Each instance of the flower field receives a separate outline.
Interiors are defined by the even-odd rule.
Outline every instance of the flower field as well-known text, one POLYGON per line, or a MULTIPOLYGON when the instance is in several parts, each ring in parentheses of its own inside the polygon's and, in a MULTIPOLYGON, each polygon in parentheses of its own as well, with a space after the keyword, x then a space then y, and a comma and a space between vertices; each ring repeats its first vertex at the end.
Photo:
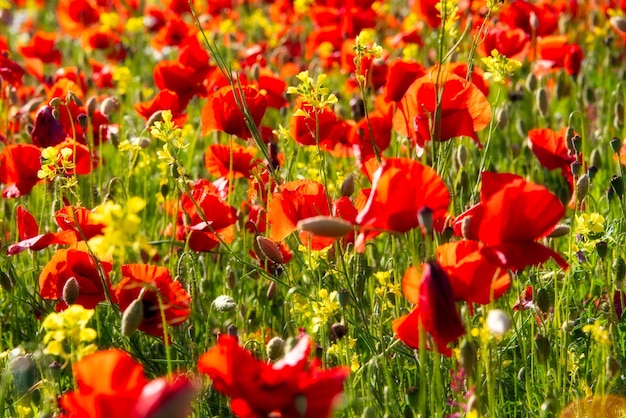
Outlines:
POLYGON ((626 1, 499 1, 171 0, 0 0, 0 333, 0 417, 177 417, 293 418, 362 417, 626 417, 626 203, 623 178, 626 162, 626 1))

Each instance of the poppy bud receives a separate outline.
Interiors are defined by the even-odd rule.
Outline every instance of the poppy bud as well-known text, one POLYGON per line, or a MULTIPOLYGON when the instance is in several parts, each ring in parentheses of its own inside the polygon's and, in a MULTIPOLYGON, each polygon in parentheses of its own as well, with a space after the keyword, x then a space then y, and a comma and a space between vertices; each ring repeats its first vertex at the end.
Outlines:
POLYGON ((340 218, 325 216, 316 216, 300 220, 297 224, 297 230, 305 231, 317 236, 338 238, 344 236, 352 231, 353 227, 351 223, 340 218))
POLYGON ((461 365, 464 369, 468 376, 473 376, 475 367, 477 362, 477 350, 475 344, 468 339, 464 339, 460 346, 460 356, 459 360, 461 365))
POLYGON ((550 343, 547 337, 541 334, 537 334, 534 339, 535 351, 538 363, 542 364, 546 363, 550 355, 551 348, 550 343))
POLYGON ((464 238, 468 240, 474 239, 473 238, 470 228, 471 217, 469 216, 466 217, 462 219, 461 230, 463 238, 464 238))
POLYGON ((611 26, 616 30, 623 33, 626 33, 626 19, 622 16, 615 16, 611 17, 610 22, 611 26))
POLYGON ((74 102, 74 103, 80 107, 84 106, 82 101, 75 93, 70 90, 69 90, 66 96, 66 103, 74 102))
POLYGON ((532 73, 530 73, 527 77, 525 81, 525 86, 530 92, 534 92, 538 85, 538 81, 536 76, 532 73))
POLYGON ((502 130, 505 128, 508 122, 508 112, 507 108, 503 106, 499 108, 496 115, 496 119, 498 126, 499 129, 502 130))
POLYGON ((238 329, 234 324, 233 326, 232 324, 227 327, 227 334, 229 335, 237 338, 238 336, 238 329))
POLYGON ((620 365, 618 361, 612 356, 608 356, 606 360, 605 370, 610 379, 614 378, 619 372, 620 370, 620 365))
POLYGON ((608 245, 606 241, 600 241, 595 244, 595 248, 596 252, 600 258, 604 259, 606 257, 608 250, 608 245))
POLYGON ((541 115, 545 117, 547 115, 549 103, 548 102, 548 98, 546 90, 543 88, 541 88, 537 90, 536 97, 536 103, 537 107, 541 114, 541 115))
POLYGON ((341 339, 347 335, 347 328, 344 324, 340 323, 333 323, 335 324, 331 325, 330 331, 331 331, 330 335, 330 339, 331 341, 335 341, 341 339))
POLYGON ((162 115, 163 111, 162 110, 158 110, 152 114, 148 119, 146 123, 146 127, 148 128, 153 126, 155 122, 164 120, 163 119, 162 115))
POLYGON ((570 320, 567 320, 566 322, 565 320, 561 327, 562 331, 568 333, 572 332, 575 326, 576 325, 574 321, 570 320))
POLYGON ((539 19, 535 13, 534 12, 530 12, 529 18, 529 22, 530 26, 534 33, 538 29, 539 25, 539 19))
POLYGON ((353 174, 349 174, 344 180, 341 185, 341 195, 344 197, 349 197, 354 193, 355 187, 354 178, 353 174))
POLYGON ((88 118, 86 114, 82 113, 77 116, 77 120, 83 131, 86 131, 88 127, 88 118))
POLYGON ((520 137, 525 138, 527 135, 527 130, 525 125, 523 119, 520 118, 516 120, 515 127, 517 132, 520 137))
POLYGON ((97 98, 94 96, 92 96, 87 100, 86 105, 87 114, 92 117, 96 109, 97 105, 97 98))
POLYGON ((236 276, 232 269, 231 269, 229 265, 226 269, 226 275, 225 279, 227 289, 232 290, 235 288, 236 282, 236 276))
POLYGON ((220 295, 213 301, 213 305, 217 311, 222 312, 228 312, 232 311, 236 309, 237 305, 236 301, 231 297, 227 295, 220 295))
POLYGON ((280 251, 277 245, 270 239, 260 235, 257 235, 254 241, 255 245, 254 246, 255 251, 258 257, 264 261, 268 259, 276 263, 281 264, 283 259, 280 251))
POLYGON ((565 142, 568 149, 570 155, 572 155, 576 152, 574 148, 573 143, 572 141, 575 134, 575 133, 574 129, 570 126, 568 126, 566 130, 565 137, 565 142))
POLYGON ((119 101, 114 97, 106 97, 101 104, 100 108, 100 112, 104 115, 108 117, 110 115, 115 111, 119 109, 120 105, 119 101))
POLYGON ((141 323, 143 319, 144 313, 144 305, 142 299, 136 299, 131 302, 123 313, 122 317, 121 328, 122 334, 127 337, 128 337, 138 328, 141 323))
POLYGON ((598 168, 594 166, 590 166, 587 171, 587 175, 589 176, 589 181, 592 182, 598 170, 598 168))
POLYGON ((277 288, 276 282, 272 281, 269 285, 266 293, 266 297, 268 300, 272 300, 274 299, 276 294, 277 288))
POLYGON ((590 160, 592 166, 599 168, 601 168, 602 164, 602 157, 599 149, 598 148, 594 148, 591 153, 590 160))
POLYGON ((494 309, 489 311, 487 319, 487 325, 491 332, 496 335, 502 336, 510 329, 511 325, 511 319, 506 312, 499 309, 494 309))
POLYGON ((55 108, 56 108, 61 105, 61 98, 57 97, 53 97, 49 102, 49 106, 55 108))
POLYGON ((619 138, 615 137, 610 140, 610 145, 615 154, 619 154, 621 150, 622 145, 622 141, 619 138))
POLYGON ((62 295, 63 299, 68 306, 73 305, 79 297, 79 286, 76 278, 72 276, 65 283, 62 291, 62 295))
POLYGON ((11 292, 13 288, 13 283, 11 279, 8 274, 2 271, 0 271, 0 287, 6 291, 11 292))
POLYGON ((544 401, 541 406, 541 418, 554 417, 558 411, 559 407, 558 408, 558 403, 554 396, 548 395, 544 401))
POLYGON ((548 237, 553 238, 557 238, 565 236, 569 234, 570 232, 570 228, 568 225, 564 224, 557 224, 552 231, 548 236, 548 237))
POLYGON ((586 196, 587 196, 589 188, 589 177, 587 174, 583 174, 578 180, 576 186, 577 194, 577 198, 578 202, 579 202, 583 201, 586 196))
POLYGON ((433 211, 428 206, 424 206, 419 209, 417 214, 419 225, 424 229, 426 234, 429 235, 432 233, 433 227, 433 211))
POLYGON ((419 397, 419 392, 418 388, 412 387, 407 389, 405 397, 407 405, 409 405, 413 407, 418 407, 419 397))
POLYGON ((466 164, 468 159, 468 155, 467 148, 462 144, 458 147, 456 155, 456 160, 459 166, 460 167, 464 167, 466 164))
POLYGON ((624 119, 624 107, 623 103, 619 102, 616 102, 614 106, 614 114, 617 119, 620 123, 623 123, 624 119))
POLYGON ((187 416, 191 414, 190 406, 197 390, 192 382, 188 378, 181 376, 177 376, 172 381, 163 377, 148 382, 144 387, 134 406, 132 416, 138 418, 161 418, 187 416))
POLYGON ((572 138, 572 144, 575 151, 575 152, 580 153, 582 152, 582 138, 578 135, 574 135, 572 138))
POLYGON ((341 307, 345 308, 349 304, 350 298, 350 294, 348 290, 346 289, 342 289, 338 291, 337 297, 338 301, 341 307))
POLYGON ((371 407, 367 406, 363 411, 361 415, 361 418, 374 418, 376 417, 376 413, 374 409, 371 407))
POLYGON ((541 311, 545 313, 549 312, 550 308, 551 308, 552 304, 551 298, 548 292, 545 288, 540 288, 536 293, 535 300, 535 304, 541 311))
POLYGON ((58 108, 56 107, 55 106, 52 110, 52 115, 55 120, 59 120, 60 118, 60 112, 58 108))
POLYGON ((582 165, 579 161, 575 161, 570 164, 570 165, 572 173, 574 176, 578 176, 581 174, 582 170, 582 165))
POLYGON ((275 361, 283 357, 285 350, 285 340, 279 337, 273 337, 268 343, 266 349, 268 360, 275 361))
POLYGON ((622 177, 614 175, 610 178, 610 183, 611 187, 617 196, 621 199, 623 195, 624 191, 624 184, 622 178, 622 177))

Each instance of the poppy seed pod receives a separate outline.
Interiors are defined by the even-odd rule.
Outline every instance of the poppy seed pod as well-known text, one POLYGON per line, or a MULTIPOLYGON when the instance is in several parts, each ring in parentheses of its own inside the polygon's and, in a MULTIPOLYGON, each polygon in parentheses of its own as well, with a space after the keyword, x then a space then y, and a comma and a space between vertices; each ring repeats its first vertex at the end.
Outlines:
POLYGON ((534 92, 538 85, 538 81, 536 76, 532 73, 530 73, 527 77, 525 81, 525 86, 530 92, 534 92))
POLYGON ((266 349, 268 359, 273 362, 278 360, 284 356, 285 350, 285 340, 279 337, 273 337, 268 343, 266 349))
POLYGON ((63 288, 63 299, 68 306, 73 305, 77 300, 79 296, 79 286, 76 278, 72 276, 66 282, 63 288))
POLYGON ((128 337, 138 328, 142 321, 144 316, 144 305, 142 299, 136 299, 132 302, 131 302, 123 313, 122 317, 121 328, 122 334, 127 337, 128 337))
POLYGON ((352 231, 353 227, 351 223, 340 218, 325 216, 315 216, 298 221, 297 225, 297 229, 303 231, 308 232, 314 235, 318 236, 338 238, 346 235, 352 231))
POLYGON ((583 174, 578 180, 576 185, 577 195, 577 199, 580 203, 587 196, 589 188, 589 177, 587 174, 583 174))
POLYGON ((266 260, 270 260, 281 265, 283 260, 282 255, 277 245, 270 239, 260 235, 257 235, 254 241, 254 249, 258 257, 264 261, 266 260))

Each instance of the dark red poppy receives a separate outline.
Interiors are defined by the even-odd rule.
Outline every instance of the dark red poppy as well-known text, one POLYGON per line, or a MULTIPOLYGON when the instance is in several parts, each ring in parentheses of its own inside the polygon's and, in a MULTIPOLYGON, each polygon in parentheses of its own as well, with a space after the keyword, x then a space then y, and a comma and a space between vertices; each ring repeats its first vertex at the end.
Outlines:
POLYGON ((529 265, 540 265, 552 257, 563 269, 567 268, 567 263, 560 254, 536 241, 549 234, 565 213, 565 208, 558 198, 542 186, 527 182, 521 177, 510 173, 501 174, 482 172, 482 180, 481 199, 479 203, 466 211, 455 220, 454 227, 456 233, 468 239, 478 240, 486 245, 480 250, 493 262, 515 271, 520 270, 529 265))
MULTIPOLYGON (((285 183, 279 187, 270 200, 268 207, 268 221, 271 227, 270 239, 276 242, 280 242, 296 230, 298 221, 308 218, 321 215, 329 216, 331 205, 324 186, 312 180, 299 180, 285 183)), ((320 250, 330 245, 334 242, 333 238, 314 236, 302 230, 299 235, 303 245, 310 245, 313 250, 320 250)))
POLYGON ((53 63, 59 65, 62 58, 61 53, 55 46, 58 34, 56 33, 48 33, 41 31, 37 31, 28 43, 18 48, 19 52, 24 58, 37 59, 41 60, 44 63, 53 63))
POLYGON ((5 146, 0 155, 0 182, 6 185, 2 193, 3 198, 16 198, 28 194, 32 189, 40 180, 37 174, 41 167, 40 159, 41 151, 39 147, 29 144, 10 144, 5 146))
MULTIPOLYGON (((356 219, 356 223, 365 230, 382 230, 403 233, 418 226, 418 212, 427 207, 433 211, 433 219, 438 220, 445 218, 450 201, 450 194, 442 180, 433 169, 414 160, 406 158, 391 158, 383 161, 373 175, 372 190, 365 206, 356 219)), ((363 246, 364 232, 360 234, 357 247, 363 246)))
POLYGON ((481 244, 475 241, 464 240, 438 246, 436 252, 437 261, 447 274, 452 288, 455 300, 481 304, 487 304, 501 297, 510 286, 511 279, 506 269, 499 265, 491 263, 480 251, 481 244))
POLYGON ((393 126, 395 131, 402 136, 409 137, 418 146, 422 148, 428 140, 445 141, 458 136, 469 136, 481 147, 476 132, 488 126, 491 119, 491 107, 487 99, 475 84, 446 71, 441 71, 439 85, 435 81, 436 70, 421 77, 411 84, 398 106, 393 119, 393 126), (439 120, 433 129, 432 125, 437 109, 437 96, 440 96, 439 120))
MULTIPOLYGON (((413 266, 408 269, 403 278, 402 283, 403 293, 408 300, 417 305, 412 312, 393 321, 392 327, 397 337, 413 348, 419 349, 419 331, 420 323, 423 328, 432 338, 438 352, 447 356, 452 355, 448 344, 455 341, 466 332, 455 306, 453 291, 446 272, 440 267, 438 263, 433 261, 422 265, 422 272, 413 266)), ((431 348, 427 342, 426 347, 431 348)))
POLYGON ((525 0, 517 0, 505 4, 500 11, 499 16, 500 21, 508 25, 513 28, 519 28, 529 35, 533 34, 538 37, 549 35, 554 33, 558 28, 559 13, 553 7, 550 2, 542 1, 535 4, 525 0), (531 26, 531 20, 536 20, 538 25, 534 30, 531 26))
POLYGON ((384 114, 377 110, 369 112, 369 118, 363 118, 351 128, 349 142, 353 144, 354 152, 359 161, 364 161, 376 155, 375 147, 379 156, 389 147, 391 141, 392 127, 392 123, 391 114, 384 114))
POLYGON ((143 303, 143 318, 138 329, 158 337, 163 337, 164 333, 162 316, 166 317, 165 322, 170 326, 176 326, 181 324, 190 316, 190 296, 179 281, 173 281, 169 269, 153 265, 137 264, 122 265, 122 279, 115 289, 115 296, 120 307, 123 312, 132 302, 138 298, 143 289, 145 289, 141 299, 143 303))
POLYGON ((21 86, 22 82, 22 78, 26 71, 18 64, 10 59, 5 51, 0 51, 0 78, 15 87, 21 86))
POLYGON ((258 87, 262 92, 264 91, 268 107, 279 109, 287 105, 287 101, 285 94, 287 83, 268 68, 263 67, 259 69, 258 87))
MULTIPOLYGON (((202 110, 202 134, 205 135, 214 131, 222 131, 239 137, 245 139, 250 138, 252 135, 247 126, 243 114, 238 107, 235 93, 229 85, 221 88, 214 93, 207 97, 207 101, 202 110)), ((242 86, 241 91, 237 88, 237 96, 241 101, 246 103, 252 117, 253 122, 258 129, 267 107, 267 103, 263 94, 257 89, 251 86, 242 86)))
POLYGON ((215 186, 207 181, 197 181, 193 186, 190 195, 184 194, 181 199, 181 207, 186 216, 180 222, 188 235, 187 240, 191 250, 202 252, 210 251, 219 245, 220 240, 229 243, 233 241, 235 232, 234 225, 237 219, 236 210, 223 200, 215 186))
POLYGON ((329 417, 336 397, 343 392, 343 383, 349 372, 347 367, 322 370, 318 360, 308 360, 311 349, 311 339, 305 334, 293 349, 281 360, 273 364, 257 360, 247 351, 239 346, 236 338, 228 335, 219 335, 218 344, 201 356, 198 362, 198 370, 210 377, 216 390, 231 398, 231 410, 238 417, 264 417, 268 416, 289 417, 324 418, 329 417))
POLYGON ((62 124, 52 115, 53 108, 52 107, 45 105, 39 108, 36 114, 34 126, 31 132, 31 140, 34 145, 43 148, 59 144, 66 139, 66 134, 62 124))
POLYGON ((103 279, 106 284, 109 294, 113 295, 113 290, 110 284, 108 275, 112 268, 112 264, 103 260, 99 260, 100 269, 95 259, 86 251, 75 249, 58 249, 43 269, 39 277, 40 294, 42 298, 58 301, 56 307, 57 312, 66 309, 67 305, 63 298, 63 290, 66 283, 70 278, 75 278, 78 284, 79 292, 75 303, 89 309, 93 309, 100 302, 106 300, 103 279), (105 274, 102 279, 100 273, 105 274))
POLYGON ((252 169, 254 168, 256 159, 254 158, 257 151, 255 147, 245 147, 234 142, 231 142, 230 145, 214 144, 210 145, 205 152, 205 166, 211 175, 218 177, 227 177, 238 178, 242 177, 249 178, 252 169))
POLYGON ((35 218, 25 209, 21 206, 18 206, 16 212, 18 235, 20 240, 18 243, 10 245, 7 249, 7 255, 12 256, 20 253, 28 249, 35 251, 43 249, 56 242, 56 234, 48 233, 40 234, 38 224, 35 218))

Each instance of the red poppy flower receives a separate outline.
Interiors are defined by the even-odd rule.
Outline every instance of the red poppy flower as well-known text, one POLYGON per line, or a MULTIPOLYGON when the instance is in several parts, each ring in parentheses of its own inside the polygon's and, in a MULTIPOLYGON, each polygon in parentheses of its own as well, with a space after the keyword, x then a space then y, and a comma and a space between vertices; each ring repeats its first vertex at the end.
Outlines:
POLYGON ((455 300, 481 304, 487 304, 501 297, 510 286, 511 279, 506 269, 497 264, 491 263, 480 251, 481 244, 475 241, 464 240, 438 246, 436 252, 437 261, 447 274, 452 288, 455 300))
POLYGON ((90 52, 94 50, 100 50, 105 52, 108 59, 115 61, 123 61, 126 56, 126 52, 119 35, 121 29, 116 29, 116 30, 100 25, 95 25, 88 28, 81 34, 82 44, 85 50, 90 52))
POLYGON ((219 144, 213 144, 208 147, 205 153, 205 165, 210 174, 216 177, 227 177, 231 176, 235 178, 245 177, 246 178, 250 177, 251 168, 254 168, 256 159, 254 157, 256 153, 256 148, 252 147, 245 147, 234 142, 230 142, 230 146, 219 144))
POLYGON ((408 61, 400 59, 396 59, 390 63, 387 70, 387 82, 385 88, 385 96, 387 100, 396 102, 400 101, 412 83, 419 78, 426 74, 426 69, 422 65, 415 61, 408 61))
MULTIPOLYGON (((222 131, 246 139, 252 136, 247 126, 242 113, 239 109, 236 101, 235 94, 230 86, 226 86, 221 88, 207 98, 207 102, 202 110, 202 134, 205 135, 214 131, 222 131)), ((254 123, 258 128, 265 113, 267 105, 264 95, 257 89, 251 86, 242 86, 240 92, 237 88, 237 95, 241 101, 245 101, 248 107, 254 123)))
POLYGON ((485 56, 490 56, 492 51, 495 49, 502 55, 506 57, 523 61, 527 55, 530 45, 530 35, 520 28, 510 27, 504 24, 499 23, 491 27, 489 27, 484 36, 484 41, 480 46, 481 53, 485 56))
POLYGON ((97 235, 101 235, 106 225, 101 223, 95 222, 91 216, 92 212, 85 207, 66 206, 56 212, 54 217, 57 224, 58 224, 62 231, 71 232, 69 236, 70 241, 66 242, 67 243, 82 241, 84 237, 87 241, 97 235))
POLYGON ((551 6, 550 2, 544 1, 534 4, 526 0, 516 0, 516 1, 505 4, 500 11, 499 17, 500 21, 514 28, 520 28, 529 35, 533 34, 538 37, 549 35, 555 32, 558 28, 559 13, 551 6), (537 21, 538 25, 534 31, 531 25, 531 15, 537 21))
POLYGON ((368 118, 363 118, 351 128, 349 142, 353 144, 354 152, 359 161, 365 161, 376 155, 373 147, 377 148, 379 155, 389 147, 391 141, 392 125, 391 114, 384 114, 377 110, 370 112, 368 118))
POLYGON ((48 33, 41 31, 37 31, 30 40, 30 42, 18 48, 19 52, 24 58, 37 59, 45 63, 52 63, 60 65, 62 57, 60 51, 55 46, 57 38, 57 33, 48 33))
POLYGON ((104 418, 118 416, 129 416, 144 387, 148 382, 141 365, 134 360, 128 353, 117 349, 110 349, 92 354, 75 363, 72 368, 76 384, 76 390, 62 396, 60 403, 61 407, 72 417, 104 418))
POLYGON ((454 297, 450 282, 446 273, 436 261, 423 264, 421 273, 415 266, 409 268, 405 274, 402 281, 403 293, 407 299, 417 305, 412 312, 393 321, 392 327, 397 337, 413 348, 419 348, 419 330, 420 324, 433 340, 438 352, 447 356, 452 355, 448 344, 455 341, 466 332, 464 328, 455 306, 454 297))
POLYGON ((10 59, 5 51, 0 51, 0 78, 15 87, 21 86, 22 82, 22 78, 26 71, 18 64, 10 59))
POLYGON ((565 213, 565 208, 558 198, 542 186, 526 182, 522 177, 512 174, 501 174, 482 172, 481 202, 457 217, 454 224, 455 232, 469 239, 477 239, 486 245, 480 250, 493 261, 514 271, 520 270, 529 265, 538 265, 552 258, 563 268, 567 268, 567 262, 555 251, 535 241, 548 235, 565 213))
POLYGON ((18 206, 16 211, 18 234, 20 240, 18 243, 10 245, 7 249, 7 255, 12 256, 20 253, 28 249, 36 251, 46 248, 50 245, 57 242, 56 235, 57 234, 49 233, 40 234, 38 224, 34 217, 25 209, 21 206, 18 206))
MULTIPOLYGON (((329 216, 331 205, 323 185, 312 180, 300 180, 285 183, 281 185, 271 199, 268 206, 268 221, 271 227, 270 239, 276 242, 280 242, 296 230, 298 221, 308 218, 321 215, 329 216)), ((335 239, 325 237, 313 236, 302 230, 299 235, 303 245, 311 245, 312 250, 320 250, 332 244, 335 239)))
MULTIPOLYGON (((94 258, 85 251, 74 249, 59 249, 45 266, 39 277, 40 293, 42 298, 46 299, 57 300, 56 311, 66 310, 67 305, 63 299, 63 289, 67 281, 71 278, 75 278, 78 284, 79 293, 75 303, 87 308, 92 309, 100 302, 106 299, 100 271, 94 258)), ((108 275, 112 268, 112 263, 100 260, 99 263, 105 276, 104 279, 111 295, 113 291, 110 284, 108 275)))
POLYGON ((160 28, 155 36, 150 41, 151 46, 160 52, 165 46, 176 46, 183 45, 188 40, 196 36, 197 30, 194 26, 186 23, 180 16, 172 15, 168 15, 164 26, 160 28))
POLYGON ((329 151, 334 150, 338 143, 349 144, 348 137, 350 129, 348 124, 337 116, 334 111, 327 107, 320 109, 314 107, 303 100, 299 99, 296 105, 296 110, 299 114, 293 116, 290 121, 290 132, 296 142, 302 145, 319 145, 323 149, 329 151))
POLYGON ((165 60, 156 64, 154 68, 154 78, 156 86, 163 90, 169 90, 175 92, 178 96, 181 102, 180 107, 186 107, 190 99, 195 95, 204 95, 205 89, 202 84, 207 74, 207 71, 198 71, 193 67, 185 65, 176 60, 165 60))
POLYGON ((49 106, 45 105, 39 108, 36 114, 35 119, 34 126, 31 132, 31 140, 33 144, 43 148, 56 145, 62 142, 66 139, 66 134, 62 124, 53 116, 52 112, 53 108, 49 106))
POLYGON ((93 0, 60 0, 57 6, 57 16, 59 24, 63 32, 72 37, 77 38, 81 35, 84 30, 93 25, 98 23, 100 18, 100 12, 98 6, 97 1, 93 0))
POLYGON ((469 136, 481 147, 476 132, 488 126, 491 119, 491 107, 487 99, 475 84, 453 74, 442 70, 439 87, 435 82, 435 75, 434 71, 416 80, 409 88, 400 102, 393 119, 394 130, 401 135, 408 137, 417 145, 423 148, 426 141, 431 140, 431 128, 432 120, 437 110, 437 97, 440 96, 439 120, 432 134, 432 139, 439 141, 445 141, 458 136, 469 136))
POLYGON ((136 103, 134 108, 140 116, 147 120, 158 111, 163 110, 170 110, 173 116, 173 120, 177 126, 184 126, 187 120, 187 116, 184 112, 187 104, 180 101, 177 94, 175 92, 168 90, 160 90, 154 98, 148 101, 136 103), (182 106, 183 103, 186 106, 182 106))
MULTIPOLYGON (((434 170, 414 160, 406 158, 392 158, 383 161, 373 175, 372 190, 365 206, 357 217, 356 222, 363 229, 375 229, 403 233, 418 226, 418 213, 421 209, 426 207, 432 210, 434 220, 440 220, 445 218, 450 201, 450 195, 444 183, 434 170)), ((361 232, 357 246, 363 245, 364 236, 361 232)))
POLYGON ((258 87, 261 91, 264 91, 268 107, 279 109, 287 105, 287 100, 285 96, 285 91, 287 86, 286 82, 266 67, 259 68, 258 87))
POLYGON ((143 307, 143 318, 138 328, 147 333, 159 337, 164 335, 161 309, 165 317, 165 322, 171 326, 178 326, 190 316, 190 297, 179 281, 173 281, 169 269, 157 266, 140 264, 128 264, 122 266, 122 279, 116 288, 115 295, 121 310, 124 311, 132 302, 138 298, 142 290, 145 289, 142 297, 143 307))
POLYGON ((565 68, 569 75, 576 76, 580 71, 584 57, 583 51, 578 44, 571 44, 567 42, 567 36, 553 35, 555 36, 547 36, 542 38, 537 41, 537 58, 538 60, 534 69, 534 73, 541 74, 551 69, 565 68))
POLYGON ((231 398, 231 408, 236 417, 264 417, 268 416, 322 418, 330 416, 335 398, 343 392, 343 383, 348 374, 348 368, 344 367, 325 370, 321 369, 317 360, 308 361, 311 349, 311 339, 305 334, 293 349, 281 360, 271 365, 255 359, 250 353, 239 346, 236 338, 228 335, 219 335, 218 344, 201 356, 198 362, 198 370, 210 377, 216 390, 231 398))
POLYGON ((237 219, 236 210, 225 202, 214 185, 207 181, 197 181, 192 188, 190 195, 184 194, 181 199, 181 208, 186 215, 185 219, 180 221, 183 225, 184 229, 189 235, 187 239, 190 247, 193 251, 204 252, 210 251, 220 244, 220 239, 227 243, 233 242, 235 230, 234 225, 237 219), (198 213, 198 209, 202 210, 202 214, 198 213))
POLYGON ((3 198, 16 198, 28 194, 32 189, 40 180, 37 175, 41 165, 40 161, 41 151, 39 147, 29 144, 12 144, 5 146, 0 155, 0 182, 8 186, 2 192, 3 198))

